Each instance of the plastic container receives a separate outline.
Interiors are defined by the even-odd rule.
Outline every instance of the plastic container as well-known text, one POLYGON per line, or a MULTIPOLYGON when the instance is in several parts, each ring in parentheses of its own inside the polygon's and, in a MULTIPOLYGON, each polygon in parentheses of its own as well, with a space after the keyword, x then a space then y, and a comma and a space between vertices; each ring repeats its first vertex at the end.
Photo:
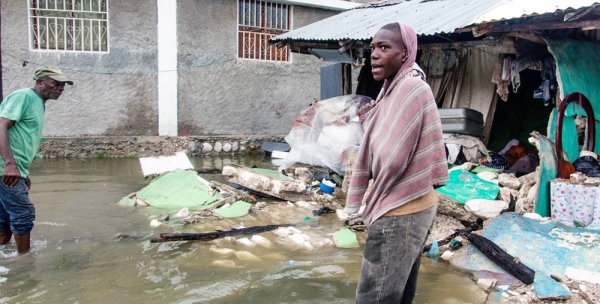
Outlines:
POLYGON ((320 184, 320 189, 323 193, 327 193, 330 194, 334 192, 334 189, 336 185, 332 182, 328 180, 324 179, 323 179, 320 184))

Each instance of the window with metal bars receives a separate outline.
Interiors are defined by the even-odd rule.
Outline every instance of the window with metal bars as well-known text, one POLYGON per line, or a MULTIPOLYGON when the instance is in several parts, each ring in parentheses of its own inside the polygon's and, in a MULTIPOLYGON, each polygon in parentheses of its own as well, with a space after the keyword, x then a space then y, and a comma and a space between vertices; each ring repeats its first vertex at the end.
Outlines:
POLYGON ((34 50, 47 51, 76 52, 108 52, 108 0, 28 0, 29 29, 30 37, 30 48, 34 50))
POLYGON ((277 61, 289 61, 289 47, 278 48, 274 45, 269 45, 268 40, 273 37, 288 32, 290 28, 291 11, 292 7, 289 5, 259 0, 238 0, 238 57, 246 59, 277 61))

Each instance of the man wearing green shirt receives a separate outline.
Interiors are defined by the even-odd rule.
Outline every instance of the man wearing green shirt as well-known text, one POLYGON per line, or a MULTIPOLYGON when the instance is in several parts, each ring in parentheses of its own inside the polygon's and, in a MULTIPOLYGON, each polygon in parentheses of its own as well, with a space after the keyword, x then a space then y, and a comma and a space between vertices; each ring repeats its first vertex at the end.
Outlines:
POLYGON ((27 253, 30 249, 30 233, 33 228, 35 217, 35 208, 29 199, 28 192, 31 186, 28 169, 38 150, 41 139, 44 121, 45 102, 50 99, 58 99, 64 90, 66 82, 73 86, 73 82, 64 75, 61 70, 55 67, 46 66, 35 71, 34 75, 35 85, 31 88, 18 90, 8 95, 0 105, 0 170, 2 182, 0 184, 0 246, 8 243, 14 233, 18 253, 27 253))

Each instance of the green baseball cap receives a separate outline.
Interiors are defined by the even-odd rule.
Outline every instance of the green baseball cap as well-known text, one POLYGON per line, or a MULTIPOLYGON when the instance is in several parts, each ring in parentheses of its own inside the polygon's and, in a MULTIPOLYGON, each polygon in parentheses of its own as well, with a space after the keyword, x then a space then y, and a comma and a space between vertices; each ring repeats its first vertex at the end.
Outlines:
POLYGON ((40 68, 35 71, 33 79, 37 81, 37 80, 42 78, 44 77, 48 77, 55 80, 59 82, 63 82, 71 85, 75 84, 57 67, 51 66, 45 66, 40 68))

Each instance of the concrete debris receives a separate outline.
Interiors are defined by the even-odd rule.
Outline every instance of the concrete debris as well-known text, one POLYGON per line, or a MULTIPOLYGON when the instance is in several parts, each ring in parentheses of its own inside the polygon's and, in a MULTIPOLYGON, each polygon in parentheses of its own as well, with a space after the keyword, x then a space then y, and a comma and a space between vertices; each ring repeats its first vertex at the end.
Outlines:
MULTIPOLYGON (((450 216, 438 213, 437 217, 434 221, 433 226, 426 242, 427 244, 431 243, 433 239, 440 240, 444 239, 455 232, 457 230, 467 228, 458 220, 450 216)), ((443 245, 441 249, 444 249, 443 245)))
MULTIPOLYGON (((211 263, 216 266, 226 268, 240 267, 235 263, 264 261, 283 261, 289 259, 283 255, 273 251, 273 257, 257 256, 250 251, 259 246, 277 251, 278 246, 293 251, 298 250, 311 251, 326 247, 334 247, 337 240, 333 235, 324 235, 309 225, 317 216, 334 216, 324 214, 314 215, 313 211, 327 208, 334 210, 338 219, 354 232, 366 229, 361 217, 366 205, 361 206, 359 213, 350 215, 344 213, 345 197, 354 161, 348 161, 343 181, 337 179, 338 186, 332 194, 322 193, 319 189, 319 179, 315 178, 315 170, 308 167, 288 168, 283 175, 276 171, 231 165, 224 165, 222 172, 229 181, 279 199, 279 201, 257 202, 255 196, 221 183, 211 182, 211 187, 218 190, 221 200, 205 210, 191 214, 189 208, 181 208, 172 218, 179 219, 185 223, 201 223, 204 218, 212 216, 214 208, 240 200, 253 204, 247 216, 252 217, 253 213, 264 212, 279 222, 298 223, 299 214, 307 214, 298 227, 280 227, 271 233, 236 239, 229 237, 213 241, 210 251, 220 258, 211 263), (235 256, 239 261, 223 260, 235 256)), ((539 170, 517 178, 514 174, 486 172, 479 173, 476 177, 502 185, 496 200, 472 199, 462 204, 441 194, 437 217, 427 241, 449 239, 455 245, 459 242, 461 246, 440 245, 441 257, 459 268, 457 260, 470 267, 475 264, 482 269, 474 276, 478 286, 489 294, 488 303, 526 303, 543 302, 552 299, 565 299, 567 294, 570 298, 567 303, 593 303, 600 298, 600 274, 587 268, 570 268, 556 276, 548 276, 538 279, 538 289, 534 290, 534 284, 523 286, 515 279, 488 265, 476 258, 468 242, 459 236, 453 237, 458 230, 474 229, 485 219, 486 226, 500 218, 513 217, 516 222, 522 222, 519 218, 534 219, 541 225, 551 222, 549 218, 543 218, 534 212, 539 188, 539 170), (559 295, 552 289, 547 295, 542 291, 552 283, 565 288, 565 293, 559 295), (500 213, 508 208, 511 197, 516 201, 514 213, 500 213)), ((233 151, 239 148, 233 144, 217 142, 205 143, 186 146, 191 151, 233 151)), ((516 241, 504 245, 496 234, 497 239, 487 237, 518 258, 537 267, 543 267, 527 260, 528 255, 515 250, 525 245, 516 241)), ((529 223, 522 228, 512 225, 505 225, 508 230, 502 235, 519 235, 527 233, 524 228, 546 229, 529 223)), ((145 201, 134 195, 128 198, 131 204, 144 205, 145 201)), ((470 170, 476 164, 466 163, 452 169, 470 170)), ((364 245, 365 233, 360 231, 356 236, 359 245, 364 245)), ((204 228, 218 230, 222 228, 204 222, 204 228)), ((155 228, 162 224, 155 219, 151 223, 155 228)), ((572 247, 576 244, 560 244, 564 247, 572 247)), ((231 221, 220 224, 226 227, 231 221)), ((356 157, 349 152, 348 157, 356 157)))
POLYGON ((514 174, 510 174, 502 173, 503 174, 499 174, 498 181, 500 186, 511 188, 509 189, 519 190, 521 186, 522 185, 520 181, 514 174))
POLYGON ((295 203, 295 206, 303 209, 309 211, 315 210, 319 208, 320 208, 320 206, 317 202, 311 201, 308 202, 304 201, 299 201, 295 203))
POLYGON ((533 202, 526 198, 521 198, 523 199, 518 199, 516 202, 515 211, 521 214, 527 213, 534 212, 535 206, 533 202))
POLYGON ((465 209, 470 212, 481 218, 486 219, 492 218, 497 216, 504 210, 508 208, 509 203, 501 200, 490 200, 478 199, 474 199, 468 201, 465 205, 465 209))
POLYGON ((536 183, 531 187, 527 196, 527 199, 531 202, 537 202, 537 198, 538 194, 539 184, 536 183))
POLYGON ((498 174, 493 172, 484 171, 477 174, 478 177, 484 180, 492 182, 498 183, 497 178, 498 180, 498 174))
POLYGON ((449 171, 458 170, 466 171, 470 171, 477 165, 475 164, 470 162, 466 162, 462 164, 454 167, 449 170, 449 171))
POLYGON ((216 260, 212 262, 211 265, 224 268, 236 268, 236 263, 230 260, 216 260))
POLYGON ((519 177, 519 181, 520 181, 522 185, 527 185, 531 186, 539 182, 539 172, 536 171, 519 177))
POLYGON ((447 261, 451 259, 454 254, 454 252, 450 251, 444 251, 444 252, 440 257, 445 260, 447 261))
POLYGON ((463 208, 463 205, 451 199, 444 195, 440 194, 439 193, 440 201, 438 208, 438 214, 443 214, 454 218, 460 221, 464 222, 468 222, 475 223, 477 220, 477 216, 469 212, 463 208))
POLYGON ((481 287, 483 290, 488 291, 489 291, 496 285, 497 281, 498 280, 493 279, 489 279, 481 278, 477 280, 477 285, 481 287))
POLYGON ((211 246, 209 249, 209 251, 220 255, 224 257, 229 257, 234 255, 235 250, 234 250, 227 248, 219 248, 215 246, 211 246))
POLYGON ((313 175, 309 169, 305 167, 298 167, 300 168, 295 168, 294 173, 294 177, 299 180, 305 183, 311 183, 313 179, 313 175))
POLYGON ((266 238, 262 236, 258 235, 253 235, 250 240, 254 243, 268 249, 272 248, 273 246, 272 242, 270 241, 266 238))
POLYGON ((246 238, 239 238, 241 239, 236 239, 236 242, 250 248, 256 247, 256 243, 252 242, 250 239, 246 238))
POLYGON ((520 199, 527 198, 527 196, 529 192, 533 185, 527 184, 523 184, 519 190, 517 197, 517 199, 520 199))
POLYGON ((190 213, 189 208, 185 207, 184 207, 172 217, 177 218, 185 218, 190 216, 190 213))
POLYGON ((234 254, 239 260, 253 262, 260 262, 263 260, 258 257, 250 252, 246 251, 236 251, 234 254))
POLYGON ((571 267, 567 267, 565 273, 568 278, 572 280, 581 281, 582 281, 595 284, 600 284, 600 273, 590 271, 583 269, 578 269, 571 267))
POLYGON ((506 187, 504 187, 500 189, 500 191, 499 195, 500 199, 506 202, 510 202, 510 198, 511 196, 516 199, 517 198, 519 193, 518 190, 506 187))

